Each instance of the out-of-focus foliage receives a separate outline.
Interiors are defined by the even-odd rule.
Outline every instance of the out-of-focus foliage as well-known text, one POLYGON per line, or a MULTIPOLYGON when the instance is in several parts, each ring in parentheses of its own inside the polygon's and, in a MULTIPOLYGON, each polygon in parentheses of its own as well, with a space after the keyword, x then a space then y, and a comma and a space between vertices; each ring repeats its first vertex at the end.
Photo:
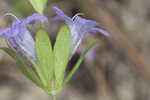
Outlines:
POLYGON ((43 14, 45 8, 47 3, 47 0, 29 0, 33 7, 39 14, 43 14))
POLYGON ((33 9, 30 4, 27 0, 15 0, 15 2, 14 2, 9 6, 13 6, 11 7, 13 8, 17 11, 16 12, 20 13, 20 15, 25 16, 27 16, 33 13, 33 9))

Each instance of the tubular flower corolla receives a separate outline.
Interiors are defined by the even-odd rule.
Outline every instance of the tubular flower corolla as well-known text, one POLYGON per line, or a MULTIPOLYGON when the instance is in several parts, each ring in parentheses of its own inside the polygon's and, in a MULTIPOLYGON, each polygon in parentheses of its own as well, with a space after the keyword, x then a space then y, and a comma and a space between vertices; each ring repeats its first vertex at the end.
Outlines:
POLYGON ((31 16, 27 17, 27 18, 15 21, 12 23, 11 27, 6 28, 2 29, 0 29, 0 37, 3 38, 7 39, 9 43, 11 46, 12 47, 16 50, 16 52, 20 54, 20 55, 25 57, 24 53, 33 60, 36 61, 37 61, 35 47, 35 42, 33 38, 32 37, 32 36, 27 28, 27 25, 35 21, 36 20, 45 21, 43 22, 48 22, 48 19, 44 16, 38 14, 34 14, 31 16))
POLYGON ((53 8, 55 11, 57 15, 57 16, 54 17, 51 21, 51 23, 53 23, 60 20, 64 21, 66 25, 67 24, 69 26, 71 33, 72 37, 71 41, 71 45, 72 55, 70 56, 74 55, 74 54, 77 50, 83 39, 86 34, 86 33, 90 32, 88 33, 94 33, 99 32, 103 34, 104 35, 109 37, 110 36, 108 32, 107 32, 102 29, 95 27, 99 25, 99 23, 95 21, 91 20, 88 20, 83 18, 79 16, 81 13, 76 14, 73 18, 71 18, 64 14, 64 12, 59 9, 60 8, 54 7, 53 8))

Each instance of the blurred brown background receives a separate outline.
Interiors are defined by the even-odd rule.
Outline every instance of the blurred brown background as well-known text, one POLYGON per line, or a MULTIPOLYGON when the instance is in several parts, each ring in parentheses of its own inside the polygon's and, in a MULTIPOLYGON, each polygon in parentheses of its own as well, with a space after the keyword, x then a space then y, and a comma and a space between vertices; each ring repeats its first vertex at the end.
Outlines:
MULTIPOLYGON (((54 11, 53 12, 52 6, 56 6, 60 8, 67 14, 71 17, 75 14, 81 12, 85 14, 83 17, 95 20, 101 23, 100 27, 108 31, 112 36, 111 38, 107 38, 98 33, 94 35, 87 35, 75 56, 71 60, 67 69, 67 72, 69 72, 84 49, 88 42, 94 39, 100 40, 100 43, 91 50, 86 57, 76 74, 70 82, 57 97, 57 100, 150 100, 150 32, 150 0, 49 0, 47 8, 45 10, 45 14, 49 19, 56 15, 54 11)), ((22 75, 18 70, 15 65, 15 61, 2 51, 0 53, 0 100, 50 100, 50 98, 44 91, 37 87, 22 75)), ((16 15, 20 19, 30 15, 35 12, 27 0, 0 0, 0 16, 2 16, 6 13, 10 12, 16 15)), ((61 27, 62 23, 57 23, 52 25, 47 24, 47 30, 53 42, 55 41, 55 38, 59 28, 61 27)), ((8 27, 14 19, 11 17, 0 17, 0 28, 8 27)), ((5 40, 1 39, 0 44, 2 46, 6 46, 5 40)), ((31 28, 34 34, 37 28, 36 25, 31 28)))

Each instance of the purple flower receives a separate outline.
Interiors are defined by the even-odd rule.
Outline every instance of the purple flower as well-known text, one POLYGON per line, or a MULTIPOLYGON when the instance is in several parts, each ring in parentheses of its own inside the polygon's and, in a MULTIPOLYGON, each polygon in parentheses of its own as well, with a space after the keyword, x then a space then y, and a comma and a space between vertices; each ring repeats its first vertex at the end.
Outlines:
POLYGON ((30 22, 31 23, 36 20, 40 20, 46 22, 48 22, 48 19, 44 16, 37 14, 33 14, 33 15, 28 17, 24 19, 18 20, 13 22, 11 27, 2 29, 0 29, 0 37, 3 38, 7 39, 10 44, 20 55, 25 56, 24 53, 32 59, 32 60, 37 61, 35 49, 35 42, 30 33, 28 29, 27 30, 27 26, 30 22))
POLYGON ((65 21, 65 25, 66 23, 69 27, 71 32, 72 37, 71 42, 72 55, 74 55, 74 54, 77 50, 79 46, 87 32, 94 33, 99 32, 106 36, 110 36, 109 33, 101 29, 96 27, 97 25, 98 27, 99 23, 95 21, 91 20, 88 20, 83 18, 78 15, 80 14, 76 14, 72 19, 66 15, 65 15, 63 11, 62 11, 58 8, 57 7, 53 7, 53 8, 56 12, 57 16, 54 17, 51 21, 51 23, 53 23, 60 20, 65 21))

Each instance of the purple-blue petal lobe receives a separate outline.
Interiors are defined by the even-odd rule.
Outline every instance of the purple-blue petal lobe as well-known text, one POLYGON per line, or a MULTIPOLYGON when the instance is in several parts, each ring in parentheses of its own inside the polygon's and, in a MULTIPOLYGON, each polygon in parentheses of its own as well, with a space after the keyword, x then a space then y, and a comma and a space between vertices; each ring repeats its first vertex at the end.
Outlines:
POLYGON ((50 24, 52 24, 58 21, 61 21, 62 20, 60 16, 55 16, 55 17, 51 19, 50 24))
POLYGON ((26 26, 26 24, 28 24, 33 21, 38 20, 46 22, 48 22, 48 18, 42 15, 38 14, 32 14, 34 15, 27 17, 24 21, 23 19, 22 24, 26 26))
POLYGON ((64 12, 60 9, 54 6, 53 8, 55 11, 57 15, 58 16, 54 19, 52 19, 52 22, 54 22, 60 20, 65 21, 66 24, 71 25, 73 21, 72 20, 71 18, 64 14, 64 12), (57 19, 57 20, 56 21, 56 19, 57 19), (53 21, 53 20, 54 20, 55 21, 53 21))
POLYGON ((99 32, 104 35, 108 37, 111 37, 109 33, 106 31, 102 29, 98 28, 94 28, 90 30, 92 31, 99 32))
POLYGON ((0 29, 0 37, 1 37, 5 38, 6 37, 6 33, 11 29, 7 28, 3 28, 5 29, 0 29))

